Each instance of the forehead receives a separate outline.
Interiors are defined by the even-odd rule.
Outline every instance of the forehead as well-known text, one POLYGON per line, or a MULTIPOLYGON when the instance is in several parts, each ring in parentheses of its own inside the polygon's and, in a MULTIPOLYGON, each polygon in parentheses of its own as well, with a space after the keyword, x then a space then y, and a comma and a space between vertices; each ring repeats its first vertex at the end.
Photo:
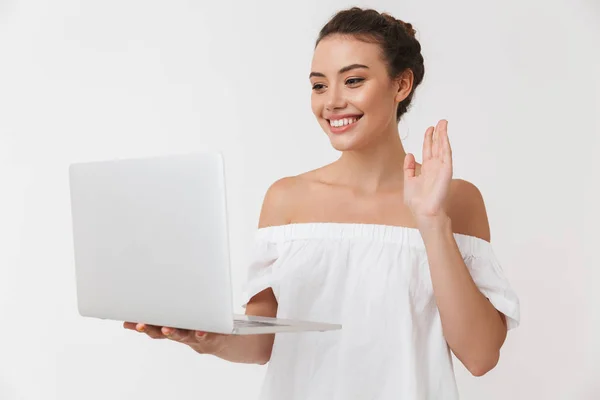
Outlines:
POLYGON ((322 39, 315 49, 311 65, 312 71, 321 72, 327 75, 331 74, 335 75, 339 69, 352 64, 360 64, 367 65, 372 72, 380 72, 385 70, 385 66, 382 59, 380 46, 376 43, 372 43, 359 40, 351 36, 333 35, 322 39))

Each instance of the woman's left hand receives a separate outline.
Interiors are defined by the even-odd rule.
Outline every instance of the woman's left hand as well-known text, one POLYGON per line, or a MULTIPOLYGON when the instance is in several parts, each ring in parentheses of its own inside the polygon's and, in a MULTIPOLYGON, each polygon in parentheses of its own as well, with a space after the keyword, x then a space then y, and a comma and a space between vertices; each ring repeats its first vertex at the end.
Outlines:
POLYGON ((413 154, 407 154, 404 163, 404 201, 411 211, 418 224, 433 219, 446 216, 445 204, 453 174, 452 161, 452 153, 447 134, 447 120, 440 120, 436 127, 429 127, 425 134, 423 146, 423 160, 420 174, 415 176, 416 163, 413 154))

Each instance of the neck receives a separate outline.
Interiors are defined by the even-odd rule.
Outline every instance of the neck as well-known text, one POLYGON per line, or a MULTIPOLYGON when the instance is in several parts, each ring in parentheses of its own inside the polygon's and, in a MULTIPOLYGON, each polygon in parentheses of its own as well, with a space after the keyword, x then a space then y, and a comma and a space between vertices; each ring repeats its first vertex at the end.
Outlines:
POLYGON ((381 139, 361 149, 343 152, 337 163, 338 178, 341 183, 350 186, 367 193, 373 193, 382 190, 388 190, 398 188, 403 183, 403 165, 406 154, 399 135, 397 125, 395 125, 393 131, 382 135, 386 139, 381 139))

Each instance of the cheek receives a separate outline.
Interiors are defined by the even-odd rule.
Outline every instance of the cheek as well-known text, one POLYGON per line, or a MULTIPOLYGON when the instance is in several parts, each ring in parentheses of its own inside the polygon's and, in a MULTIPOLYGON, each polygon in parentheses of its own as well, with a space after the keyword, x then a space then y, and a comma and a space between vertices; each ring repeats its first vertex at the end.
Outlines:
POLYGON ((363 90, 357 90, 352 93, 352 101, 355 106, 361 110, 366 113, 379 112, 382 100, 382 93, 374 88, 370 87, 363 90))
POLYGON ((394 105, 393 96, 381 89, 376 90, 366 90, 356 94, 354 98, 354 105, 369 117, 369 126, 374 129, 380 129, 381 127, 389 122, 390 115, 394 113, 394 105))
POLYGON ((320 118, 322 114, 322 102, 319 97, 314 93, 312 94, 311 95, 311 108, 314 115, 318 118, 320 118))

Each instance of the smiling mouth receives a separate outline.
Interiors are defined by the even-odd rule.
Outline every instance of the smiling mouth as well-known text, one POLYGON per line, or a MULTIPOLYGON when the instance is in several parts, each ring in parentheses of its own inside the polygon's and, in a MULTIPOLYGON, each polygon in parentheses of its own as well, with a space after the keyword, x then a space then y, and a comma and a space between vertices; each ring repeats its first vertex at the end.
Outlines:
POLYGON ((333 120, 327 120, 331 128, 341 128, 355 124, 356 122, 362 118, 362 114, 361 116, 357 116, 348 118, 345 118, 333 120))

